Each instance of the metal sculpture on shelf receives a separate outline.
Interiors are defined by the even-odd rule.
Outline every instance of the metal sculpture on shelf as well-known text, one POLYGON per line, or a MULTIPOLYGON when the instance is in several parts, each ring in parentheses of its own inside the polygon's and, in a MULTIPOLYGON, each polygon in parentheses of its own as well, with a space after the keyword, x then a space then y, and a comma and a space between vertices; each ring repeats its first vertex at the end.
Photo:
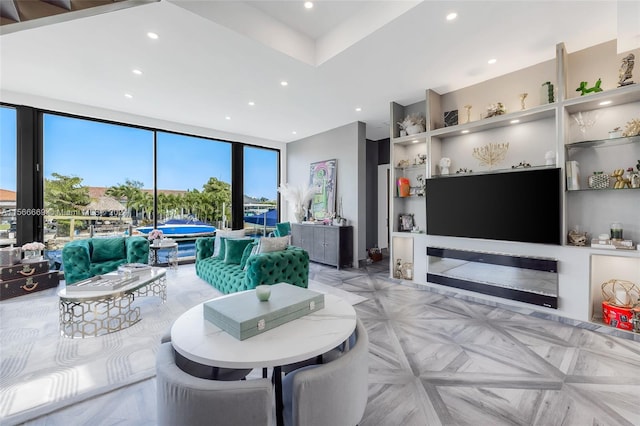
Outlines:
POLYGON ((487 114, 485 118, 489 118, 494 117, 500 115, 504 115, 506 112, 506 110, 503 104, 504 103, 499 102, 495 104, 490 104, 487 109, 487 114))
POLYGON ((621 66, 619 72, 619 78, 618 87, 634 84, 635 83, 631 80, 633 68, 634 68, 635 56, 632 52, 629 55, 625 56, 622 60, 621 66))
POLYGON ((490 168, 500 163, 504 160, 509 147, 509 142, 505 143, 491 143, 482 147, 474 148, 473 153, 473 157, 479 160, 481 166, 487 166, 490 168))
POLYGON ((528 95, 528 93, 522 93, 519 95, 521 106, 521 110, 525 110, 526 108, 525 104, 525 100, 528 95))

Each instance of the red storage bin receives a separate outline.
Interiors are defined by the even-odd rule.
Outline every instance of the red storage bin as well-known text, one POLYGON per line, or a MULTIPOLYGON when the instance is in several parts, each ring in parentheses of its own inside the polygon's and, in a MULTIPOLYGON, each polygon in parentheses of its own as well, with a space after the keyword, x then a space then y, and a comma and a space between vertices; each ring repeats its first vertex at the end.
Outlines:
POLYGON ((640 308, 621 307, 613 305, 606 301, 602 303, 603 315, 603 319, 606 324, 623 330, 634 331, 634 324, 635 326, 635 331, 639 331, 640 327, 640 308), (635 315, 635 321, 633 320, 635 315))

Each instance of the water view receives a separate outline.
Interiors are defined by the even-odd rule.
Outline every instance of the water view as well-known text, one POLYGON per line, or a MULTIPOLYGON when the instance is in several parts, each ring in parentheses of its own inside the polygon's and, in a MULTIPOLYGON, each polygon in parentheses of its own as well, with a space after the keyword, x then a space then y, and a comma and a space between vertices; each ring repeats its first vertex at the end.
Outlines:
POLYGON ((244 195, 245 226, 250 234, 263 235, 273 229, 272 211, 276 216, 279 158, 279 151, 249 146, 243 146, 244 188, 234 188, 231 181, 232 143, 223 141, 52 114, 43 114, 44 188, 44 209, 38 211, 16 209, 16 180, 17 168, 15 110, 2 107, 2 171, 0 185, 2 216, 0 226, 0 243, 5 246, 16 241, 15 228, 16 218, 19 214, 44 216, 45 227, 44 240, 50 257, 58 262, 61 248, 67 242, 79 238, 136 235, 145 236, 156 227, 178 242, 180 259, 195 257, 195 238, 213 234, 216 229, 231 226, 231 192, 241 190, 244 195))

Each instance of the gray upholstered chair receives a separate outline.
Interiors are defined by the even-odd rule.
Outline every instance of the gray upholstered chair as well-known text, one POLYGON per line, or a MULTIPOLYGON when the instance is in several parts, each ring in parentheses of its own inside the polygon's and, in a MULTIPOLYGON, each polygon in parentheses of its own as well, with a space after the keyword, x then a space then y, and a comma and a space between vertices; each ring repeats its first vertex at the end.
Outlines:
POLYGON ((341 356, 324 364, 308 366, 292 372, 286 375, 283 380, 284 422, 286 426, 353 426, 359 423, 363 416, 368 401, 368 360, 369 344, 367 332, 361 321, 357 319, 355 344, 341 356))
POLYGON ((259 379, 235 381, 224 381, 201 379, 187 374, 176 365, 175 353, 171 343, 162 343, 159 348, 156 358, 157 424, 161 426, 189 425, 194 426, 215 424, 221 426, 254 425, 273 425, 273 393, 271 381, 267 379, 259 379))

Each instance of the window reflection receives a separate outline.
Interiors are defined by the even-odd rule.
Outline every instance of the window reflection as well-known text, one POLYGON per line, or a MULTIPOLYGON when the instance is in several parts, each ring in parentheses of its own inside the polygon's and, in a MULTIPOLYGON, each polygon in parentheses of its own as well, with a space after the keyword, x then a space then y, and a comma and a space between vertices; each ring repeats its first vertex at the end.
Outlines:
POLYGON ((158 228, 163 230, 163 235, 178 241, 178 260, 189 260, 195 258, 195 240, 199 237, 213 235, 215 229, 227 227, 231 216, 231 144, 227 142, 164 132, 157 132, 157 170, 158 228))
POLYGON ((278 151, 268 149, 245 146, 244 151, 244 222, 244 226, 248 234, 255 236, 267 236, 274 230, 279 218, 277 207, 278 167, 278 151))

